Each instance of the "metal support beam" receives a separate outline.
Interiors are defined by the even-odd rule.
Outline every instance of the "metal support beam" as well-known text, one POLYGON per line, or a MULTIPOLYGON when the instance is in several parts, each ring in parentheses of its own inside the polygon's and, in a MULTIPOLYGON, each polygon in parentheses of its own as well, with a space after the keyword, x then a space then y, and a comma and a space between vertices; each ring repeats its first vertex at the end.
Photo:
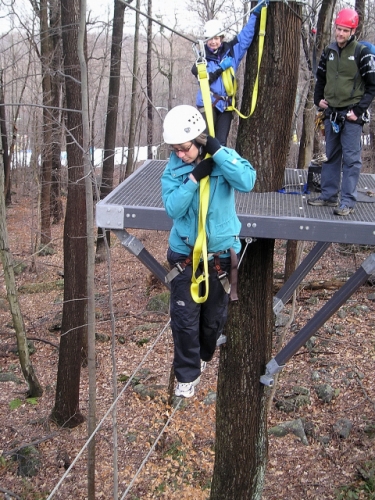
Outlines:
POLYGON ((120 230, 112 230, 115 235, 117 236, 121 243, 127 250, 138 258, 169 290, 171 286, 165 282, 165 278, 168 272, 145 248, 141 242, 135 237, 131 235, 124 229, 120 230))
POLYGON ((329 247, 332 244, 329 242, 318 242, 309 253, 306 257, 292 274, 275 296, 273 300, 273 310, 275 315, 279 314, 293 294, 293 293, 308 273, 329 247))
POLYGON ((285 364, 307 341, 311 336, 315 334, 318 330, 353 294, 359 288, 360 288, 375 271, 375 254, 373 253, 364 261, 362 265, 351 277, 331 298, 315 315, 288 343, 266 366, 266 373, 260 379, 261 383, 268 386, 273 386, 274 382, 273 376, 281 370, 285 364))

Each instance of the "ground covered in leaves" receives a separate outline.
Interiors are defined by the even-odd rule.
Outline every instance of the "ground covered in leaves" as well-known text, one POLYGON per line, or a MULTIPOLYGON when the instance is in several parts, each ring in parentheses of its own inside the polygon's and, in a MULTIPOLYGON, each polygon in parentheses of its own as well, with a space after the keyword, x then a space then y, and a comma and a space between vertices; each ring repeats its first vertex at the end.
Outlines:
MULTIPOLYGON (((102 425, 96 439, 96 498, 113 499, 113 414, 108 412, 113 401, 113 373, 111 349, 114 348, 118 399, 117 410, 118 496, 134 499, 208 499, 214 460, 216 380, 220 348, 204 373, 195 396, 176 409, 168 404, 168 388, 173 346, 169 328, 167 301, 155 300, 166 290, 150 276, 149 271, 112 236, 111 261, 96 266, 97 370, 97 419, 102 425), (111 306, 115 320, 111 322, 111 306)), ((269 458, 263 500, 375 499, 375 391, 374 372, 375 350, 375 288, 368 282, 348 301, 290 361, 281 373, 274 393, 270 395, 269 428, 269 458)), ((0 498, 43 499, 48 497, 87 441, 86 423, 74 429, 58 428, 48 419, 54 403, 63 294, 62 225, 53 227, 53 253, 49 255, 33 255, 36 223, 32 198, 15 195, 7 213, 10 247, 16 263, 19 296, 32 352, 31 360, 44 390, 43 396, 37 400, 25 398, 26 388, 18 360, 14 333, 8 308, 4 281, 1 276, 0 318, 1 322, 0 367, 0 498), (34 457, 31 463, 23 459, 34 457)), ((370 253, 372 249, 332 245, 305 280, 293 307, 290 302, 277 319, 274 338, 275 350, 278 341, 287 342, 336 291, 337 283, 345 281, 370 253)), ((83 452, 54 494, 53 499, 86 499, 86 451, 83 452)), ((165 262, 168 235, 163 232, 133 231, 159 262, 165 262)), ((87 415, 88 379, 87 368, 82 368, 81 411, 87 415)), ((285 242, 277 241, 275 257, 275 273, 283 273, 285 242)), ((305 253, 312 247, 305 244, 305 253)))

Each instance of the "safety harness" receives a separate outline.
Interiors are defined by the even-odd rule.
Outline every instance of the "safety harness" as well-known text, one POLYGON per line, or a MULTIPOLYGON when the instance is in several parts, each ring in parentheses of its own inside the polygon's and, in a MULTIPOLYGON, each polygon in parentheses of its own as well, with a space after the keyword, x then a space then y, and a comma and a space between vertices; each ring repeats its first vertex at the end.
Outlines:
POLYGON ((259 84, 259 75, 261 62, 263 53, 266 30, 267 10, 267 6, 263 6, 261 10, 259 34, 258 65, 257 63, 257 74, 252 95, 251 106, 249 114, 246 116, 241 113, 235 106, 235 98, 237 90, 237 81, 233 67, 226 69, 222 74, 223 83, 227 94, 231 99, 231 105, 226 108, 226 111, 235 111, 242 119, 248 119, 253 113, 255 109, 257 101, 259 84))
MULTIPOLYGON (((191 293, 193 300, 197 303, 203 303, 207 300, 209 291, 209 270, 208 259, 213 258, 214 265, 213 268, 217 273, 220 280, 227 292, 231 289, 231 300, 237 300, 237 295, 236 286, 232 290, 227 277, 227 273, 221 270, 219 254, 230 252, 231 258, 231 279, 236 285, 237 281, 236 273, 237 271, 237 256, 233 248, 228 250, 208 255, 207 243, 206 224, 210 193, 210 187, 209 176, 200 180, 199 186, 200 192, 200 200, 198 220, 198 234, 193 248, 189 256, 182 262, 177 264, 165 278, 166 282, 172 281, 179 273, 183 272, 188 265, 192 265, 191 293), (235 264, 235 271, 232 270, 235 264)), ((209 135, 215 136, 212 106, 207 66, 207 62, 205 56, 204 44, 201 40, 196 64, 200 86, 202 94, 209 135)), ((206 158, 210 157, 207 153, 206 158)))
MULTIPOLYGON (((217 276, 226 292, 230 295, 230 300, 234 301, 238 300, 237 289, 238 265, 238 260, 237 255, 234 249, 230 248, 219 252, 207 254, 208 268, 208 275, 214 272, 217 273, 217 276), (220 255, 225 254, 230 253, 231 270, 229 274, 221 268, 220 255)), ((176 264, 165 277, 165 282, 170 283, 175 277, 184 272, 187 267, 193 264, 193 249, 185 260, 176 264)), ((203 270, 204 263, 201 261, 198 267, 204 274, 204 268, 203 270)), ((204 282, 201 279, 199 283, 204 282)))

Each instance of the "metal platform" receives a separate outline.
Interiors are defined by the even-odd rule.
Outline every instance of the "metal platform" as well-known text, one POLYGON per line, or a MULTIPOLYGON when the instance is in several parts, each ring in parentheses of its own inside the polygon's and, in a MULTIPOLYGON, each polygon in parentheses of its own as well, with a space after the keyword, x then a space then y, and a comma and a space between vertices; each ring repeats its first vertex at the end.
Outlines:
MULTIPOLYGON (((304 195, 304 187, 307 181, 307 170, 286 169, 285 174, 284 193, 275 192, 267 193, 236 193, 237 212, 242 224, 241 237, 302 240, 309 241, 375 245, 375 202, 358 202, 353 213, 345 217, 335 216, 331 207, 314 207, 307 204, 307 198, 318 196, 315 193, 304 195)), ((169 230, 173 222, 167 215, 162 204, 160 178, 167 162, 159 160, 147 160, 141 167, 96 205, 96 222, 99 227, 116 230, 128 228, 159 230, 169 230)), ((375 175, 361 173, 358 188, 361 192, 375 193, 375 175)))

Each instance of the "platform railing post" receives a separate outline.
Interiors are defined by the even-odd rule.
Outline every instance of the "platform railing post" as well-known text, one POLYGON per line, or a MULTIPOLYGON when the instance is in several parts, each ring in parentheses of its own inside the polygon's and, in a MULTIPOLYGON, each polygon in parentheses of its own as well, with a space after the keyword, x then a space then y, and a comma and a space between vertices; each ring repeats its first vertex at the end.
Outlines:
POLYGON ((138 258, 163 284, 165 286, 170 290, 170 284, 165 282, 165 278, 168 272, 150 253, 146 250, 141 241, 134 236, 130 234, 124 229, 120 230, 112 230, 115 235, 117 236, 121 243, 127 250, 138 258))
POLYGON ((299 285, 308 273, 329 247, 332 242, 318 242, 288 279, 275 296, 273 300, 273 310, 276 315, 280 313, 299 285))

